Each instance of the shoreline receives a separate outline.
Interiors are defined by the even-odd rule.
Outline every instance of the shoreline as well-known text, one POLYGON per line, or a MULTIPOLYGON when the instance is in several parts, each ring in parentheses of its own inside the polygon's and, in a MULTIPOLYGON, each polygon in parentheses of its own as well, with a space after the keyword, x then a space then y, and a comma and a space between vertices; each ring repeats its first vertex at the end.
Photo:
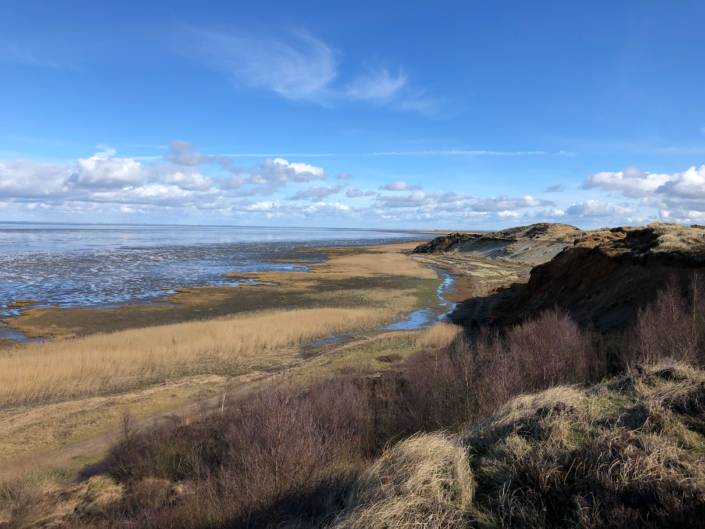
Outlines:
POLYGON ((390 242, 376 241, 372 243, 301 247, 290 249, 291 258, 279 256, 274 262, 293 265, 290 269, 272 271, 223 273, 217 284, 181 287, 169 291, 158 297, 122 304, 83 306, 63 306, 29 304, 17 309, 15 314, 3 318, 0 330, 0 352, 8 346, 60 338, 66 338, 166 324, 176 323, 290 306, 298 307, 308 305, 307 300, 296 296, 296 275, 302 275, 302 283, 329 267, 331 258, 349 255, 373 253, 380 249, 391 248, 409 249, 424 240, 400 241, 390 242), (287 292, 295 295, 293 299, 284 299, 287 292))

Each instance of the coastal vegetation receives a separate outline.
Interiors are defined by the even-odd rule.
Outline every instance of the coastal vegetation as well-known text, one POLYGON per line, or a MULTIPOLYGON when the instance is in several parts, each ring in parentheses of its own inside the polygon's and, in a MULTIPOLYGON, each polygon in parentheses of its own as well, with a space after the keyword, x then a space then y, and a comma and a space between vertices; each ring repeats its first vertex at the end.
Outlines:
POLYGON ((309 263, 307 271, 285 271, 227 275, 229 280, 241 282, 238 286, 214 286, 182 289, 153 303, 132 304, 115 307, 29 307, 18 316, 8 320, 8 325, 30 337, 51 338, 65 338, 206 319, 265 310, 331 307, 355 308, 371 305, 392 305, 395 297, 409 292, 418 298, 419 305, 432 306, 435 302, 435 290, 439 281, 436 272, 401 253, 412 249, 416 243, 399 243, 361 247, 309 248, 309 252, 319 258, 320 262, 309 263))
MULTIPOLYGON (((224 377, 203 384, 214 392, 200 396, 192 407, 148 420, 117 401, 130 391, 115 392, 106 409, 122 411, 119 433, 95 451, 105 457, 83 462, 82 480, 67 482, 25 472, 24 479, 8 480, 0 491, 0 517, 13 527, 39 527, 47 524, 75 528, 255 528, 398 529, 414 527, 525 528, 690 527, 705 511, 705 318, 699 260, 680 249, 670 254, 672 229, 663 226, 585 234, 596 246, 581 237, 546 264, 535 267, 525 287, 515 285, 501 293, 503 308, 533 289, 543 296, 531 302, 543 308, 513 324, 509 317, 489 323, 466 322, 465 329, 446 323, 415 331, 370 332, 365 312, 417 307, 420 291, 401 290, 388 307, 381 302, 390 299, 376 291, 367 307, 327 307, 332 311, 361 311, 357 321, 351 312, 334 313, 348 321, 333 326, 340 337, 348 323, 354 330, 340 342, 317 341, 316 327, 299 341, 297 332, 251 359, 250 371, 228 378, 209 369, 200 375, 224 377), (620 267, 640 267, 639 278, 652 271, 659 288, 638 293, 639 306, 618 313, 622 326, 609 330, 577 320, 590 302, 605 307, 613 298, 601 295, 561 309, 539 282, 555 285, 555 264, 577 256, 603 263, 602 272, 593 271, 598 283, 621 275, 620 267), (271 353, 285 360, 269 371, 255 362, 271 353)), ((275 311, 175 326, 216 325, 248 318, 267 318, 275 311)), ((154 332, 152 343, 163 343, 164 326, 114 333, 154 332)), ((46 347, 104 339, 107 335, 47 343, 46 347)), ((24 406, 35 410, 67 405, 68 401, 24 406)), ((180 338, 198 345, 193 333, 185 331, 180 338)), ((240 354, 262 344, 257 337, 240 354)), ((418 266, 417 258, 398 254, 418 266)), ((385 321, 383 311, 371 319, 385 321)), ((86 396, 79 404, 102 397, 86 396)), ((555 288, 555 300, 566 293, 555 288)), ((566 268, 566 284, 574 280, 566 268)), ((273 319, 261 327, 275 328, 273 319)))
POLYGON ((32 404, 40 404, 122 391, 190 376, 206 374, 237 375, 252 371, 282 369, 295 363, 298 347, 317 338, 345 333, 356 333, 392 319, 414 304, 414 299, 397 298, 399 310, 370 308, 331 308, 272 311, 219 319, 151 327, 34 345, 0 356, 0 408, 32 404))
MULTIPOLYGON (((390 371, 373 375, 350 373, 302 385, 282 380, 194 420, 176 420, 141 430, 125 416, 120 441, 101 464, 101 474, 60 493, 19 482, 3 491, 20 519, 57 518, 71 527, 328 527, 332 528, 477 527, 683 527, 705 508, 703 477, 705 445, 702 390, 705 374, 681 361, 702 365, 705 358, 689 349, 654 340, 652 330, 690 321, 701 314, 692 295, 672 288, 663 290, 653 304, 641 311, 637 324, 611 345, 611 359, 602 355, 603 339, 579 328, 566 314, 552 310, 500 334, 489 334, 471 341, 458 336, 443 350, 421 350, 390 371)), ((418 343, 447 332, 433 330, 418 343)))
POLYGON ((130 412, 134 419, 150 424, 171 415, 191 416, 204 407, 217 408, 225 398, 236 399, 284 376, 302 383, 352 370, 359 372, 385 370, 424 347, 446 345, 457 332, 457 327, 444 325, 421 332, 383 332, 384 326, 420 306, 434 307, 436 300, 437 274, 400 252, 411 245, 374 246, 364 249, 316 249, 317 254, 327 250, 330 260, 315 265, 309 272, 267 273, 256 286, 194 289, 176 294, 171 302, 106 309, 28 309, 61 320, 65 310, 68 316, 61 326, 52 324, 56 336, 79 335, 5 348, 0 355, 0 479, 22 473, 29 468, 37 472, 52 468, 78 468, 99 458, 110 445, 123 413, 130 412), (143 315, 152 310, 167 313, 190 309, 190 321, 157 325, 143 315), (121 310, 128 314, 125 331, 90 333, 90 329, 100 328, 121 310), (240 309, 229 316, 212 317, 211 308, 242 296, 240 309), (93 328, 93 315, 102 323, 93 328))

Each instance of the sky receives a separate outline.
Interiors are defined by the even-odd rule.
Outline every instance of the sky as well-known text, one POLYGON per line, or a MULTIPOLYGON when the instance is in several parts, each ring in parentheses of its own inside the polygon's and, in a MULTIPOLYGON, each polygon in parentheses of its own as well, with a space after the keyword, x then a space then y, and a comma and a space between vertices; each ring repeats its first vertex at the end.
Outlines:
POLYGON ((267 1, 67 1, 3 0, 0 4, 0 221, 96 222, 458 229, 486 229, 538 222, 565 222, 585 228, 662 221, 705 224, 705 1, 636 0, 579 2, 537 1, 267 1))

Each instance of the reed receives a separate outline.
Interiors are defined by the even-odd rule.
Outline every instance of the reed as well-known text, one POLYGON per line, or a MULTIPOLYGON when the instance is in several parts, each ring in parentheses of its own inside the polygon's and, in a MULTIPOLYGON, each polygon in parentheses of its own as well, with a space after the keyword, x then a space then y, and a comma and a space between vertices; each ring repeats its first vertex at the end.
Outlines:
POLYGON ((182 377, 203 374, 238 374, 252 370, 281 368, 295 361, 296 347, 321 337, 369 329, 396 316, 396 310, 379 308, 319 308, 310 309, 271 311, 242 316, 159 326, 25 346, 0 354, 0 409, 20 405, 42 403, 121 391, 182 377))

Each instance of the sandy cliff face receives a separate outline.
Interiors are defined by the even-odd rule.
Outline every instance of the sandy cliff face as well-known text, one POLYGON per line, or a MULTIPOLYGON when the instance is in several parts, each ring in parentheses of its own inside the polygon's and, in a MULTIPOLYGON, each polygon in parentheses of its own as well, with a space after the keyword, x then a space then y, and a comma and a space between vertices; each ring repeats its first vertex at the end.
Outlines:
POLYGON ((516 290, 516 294, 496 308, 496 317, 499 321, 514 322, 531 317, 537 313, 556 306, 568 310, 578 322, 595 326, 603 331, 623 327, 633 320, 638 308, 653 300, 657 292, 673 279, 686 283, 694 274, 705 266, 705 228, 662 224, 653 224, 641 227, 625 227, 587 232, 576 238, 573 246, 565 248, 551 260, 532 269, 528 284, 516 290))
POLYGON ((580 237, 584 232, 575 227, 563 224, 540 223, 493 232, 483 233, 452 233, 443 237, 439 237, 417 247, 413 252, 430 254, 448 252, 461 253, 474 256, 495 259, 502 259, 534 265, 543 263, 551 259, 566 247, 572 245, 576 238, 580 237))

